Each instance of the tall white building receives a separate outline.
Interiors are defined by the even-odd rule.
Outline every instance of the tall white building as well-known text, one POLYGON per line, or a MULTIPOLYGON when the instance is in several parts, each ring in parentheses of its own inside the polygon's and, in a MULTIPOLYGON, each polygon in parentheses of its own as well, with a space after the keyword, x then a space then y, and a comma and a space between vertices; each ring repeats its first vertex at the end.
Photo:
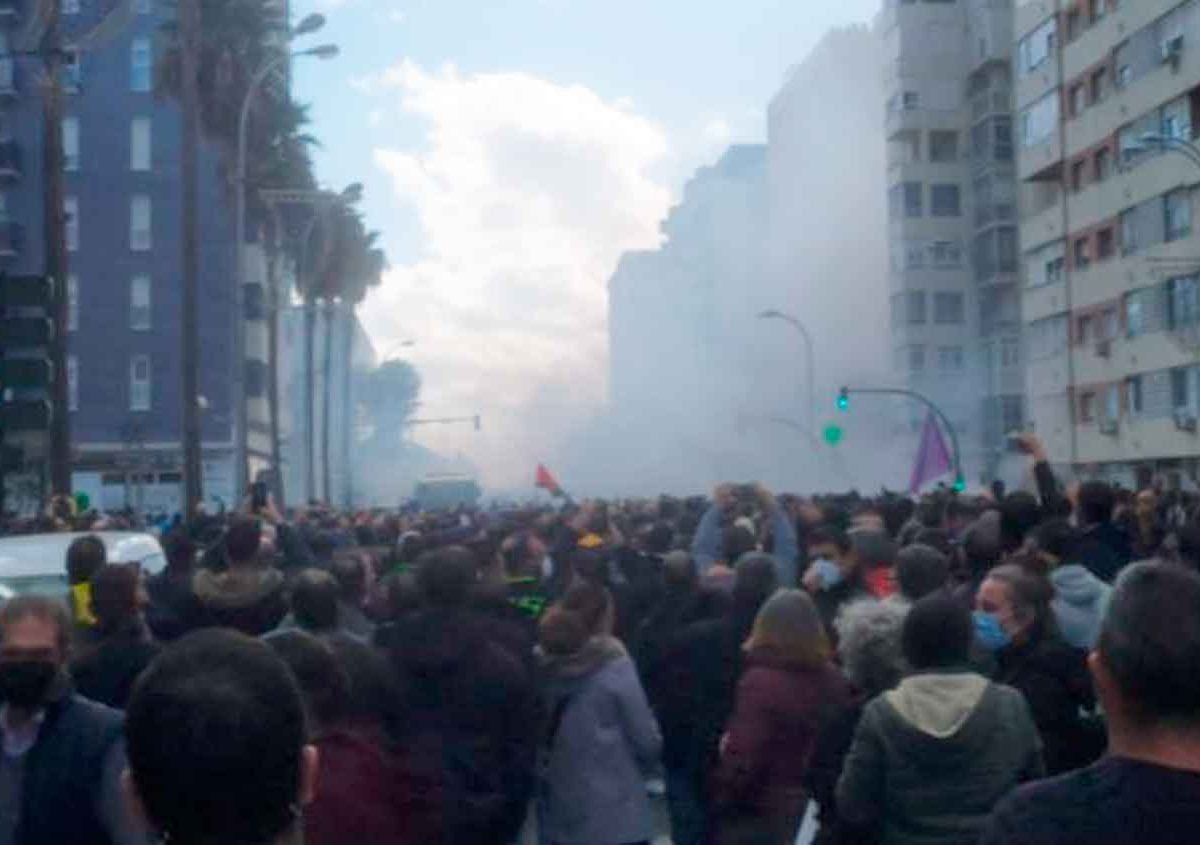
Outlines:
MULTIPOLYGON (((1003 452, 1004 434, 1022 423, 1023 372, 1021 351, 1016 199, 1013 144, 1011 63, 1013 6, 1010 0, 887 0, 877 25, 884 47, 890 262, 890 299, 895 368, 902 383, 932 399, 947 413, 958 433, 968 478, 990 475, 1003 452)), ((914 404, 910 424, 917 425, 925 412, 914 404)))

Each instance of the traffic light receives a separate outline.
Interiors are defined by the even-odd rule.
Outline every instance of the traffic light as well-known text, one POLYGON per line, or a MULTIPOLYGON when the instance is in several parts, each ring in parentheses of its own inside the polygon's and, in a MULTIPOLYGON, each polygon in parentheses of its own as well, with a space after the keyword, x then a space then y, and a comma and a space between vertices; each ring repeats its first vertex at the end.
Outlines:
POLYGON ((963 476, 961 473, 956 476, 954 487, 955 492, 962 493, 966 491, 966 484, 963 476))
POLYGON ((839 392, 836 402, 838 410, 845 412, 849 410, 849 393, 848 388, 842 387, 839 392))
POLYGON ((844 439, 844 431, 842 427, 836 424, 829 424, 823 430, 822 434, 825 441, 829 446, 836 446, 844 439))

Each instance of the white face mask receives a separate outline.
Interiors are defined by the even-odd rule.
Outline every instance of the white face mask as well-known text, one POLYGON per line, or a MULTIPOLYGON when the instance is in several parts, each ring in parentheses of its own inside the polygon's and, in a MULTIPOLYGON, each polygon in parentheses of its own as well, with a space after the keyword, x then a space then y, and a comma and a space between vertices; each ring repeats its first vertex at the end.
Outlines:
POLYGON ((840 583, 844 580, 844 574, 839 566, 833 561, 827 558, 818 558, 812 562, 811 566, 818 578, 822 590, 828 590, 840 583))

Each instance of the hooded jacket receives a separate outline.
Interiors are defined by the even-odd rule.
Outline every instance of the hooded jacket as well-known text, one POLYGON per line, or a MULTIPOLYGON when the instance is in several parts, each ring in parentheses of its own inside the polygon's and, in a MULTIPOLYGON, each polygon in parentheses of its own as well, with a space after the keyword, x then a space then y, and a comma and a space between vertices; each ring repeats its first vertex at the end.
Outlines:
POLYGON ((1027 705, 1019 692, 969 672, 917 674, 904 680, 897 688, 872 700, 865 709, 837 786, 837 803, 839 814, 853 824, 879 824, 884 845, 974 845, 996 803, 1020 783, 1039 777, 1043 772, 1039 739, 1027 705))
POLYGON ((197 572, 193 579, 193 589, 197 602, 197 619, 194 627, 229 627, 251 636, 260 636, 276 628, 287 613, 287 603, 284 591, 285 578, 278 570, 266 568, 233 567, 221 572, 204 569, 197 572))
POLYGON ((1073 648, 1089 650, 1095 646, 1112 591, 1112 587, 1099 579, 1081 564, 1067 564, 1054 569, 1049 576, 1056 592, 1052 607, 1062 639, 1073 648))
POLYGON ((562 658, 542 658, 547 682, 547 712, 561 714, 549 742, 541 796, 542 803, 541 830, 548 841, 566 843, 626 843, 649 841, 654 837, 654 822, 645 786, 645 774, 655 767, 661 748, 661 735, 638 679, 634 664, 619 641, 609 636, 593 637, 578 653, 562 658))

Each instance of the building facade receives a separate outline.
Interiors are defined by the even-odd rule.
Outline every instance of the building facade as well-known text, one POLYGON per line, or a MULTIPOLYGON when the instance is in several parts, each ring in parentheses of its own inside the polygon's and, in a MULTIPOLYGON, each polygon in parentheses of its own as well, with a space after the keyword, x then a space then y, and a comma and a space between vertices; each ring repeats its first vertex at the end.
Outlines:
POLYGON ((1018 6, 1015 39, 1023 275, 1022 315, 1027 339, 1029 416, 1056 459, 1073 465, 1081 475, 1141 485, 1160 477, 1173 484, 1194 483, 1200 449, 1196 420, 1200 405, 1200 248, 1193 234, 1200 156, 1195 151, 1200 95, 1200 2, 1176 0, 1031 0, 1018 6))
MULTIPOLYGON (((75 485, 101 507, 175 511, 180 507, 181 360, 180 356, 181 226, 180 110, 172 98, 155 93, 156 50, 162 49, 163 23, 174 7, 163 0, 134 0, 131 16, 92 49, 68 55, 63 123, 64 212, 69 256, 69 387, 75 485)), ((201 142, 199 160, 199 380, 205 496, 209 507, 237 503, 233 484, 233 413, 230 377, 234 367, 234 320, 232 191, 214 144, 201 142)), ((37 4, 0 2, 0 272, 41 275, 45 266, 43 227, 43 133, 40 58, 12 54, 37 4)), ((114 0, 62 0, 62 33, 66 45, 95 26, 119 4, 114 0)), ((45 475, 45 444, 33 444, 26 476, 45 475)), ((265 380, 260 359, 247 374, 251 389, 261 398, 265 380)), ((250 421, 254 430, 266 428, 259 412, 250 421)))
MULTIPOLYGON (((1012 3, 1007 0, 887 0, 876 25, 883 43, 886 113, 890 301, 894 365, 901 384, 932 399, 946 413, 958 433, 967 478, 988 478, 1002 457, 1005 434, 1022 423, 1023 364, 1021 350, 1016 193, 1011 94, 1012 3)), ((926 412, 909 402, 907 424, 915 429, 926 412)))

